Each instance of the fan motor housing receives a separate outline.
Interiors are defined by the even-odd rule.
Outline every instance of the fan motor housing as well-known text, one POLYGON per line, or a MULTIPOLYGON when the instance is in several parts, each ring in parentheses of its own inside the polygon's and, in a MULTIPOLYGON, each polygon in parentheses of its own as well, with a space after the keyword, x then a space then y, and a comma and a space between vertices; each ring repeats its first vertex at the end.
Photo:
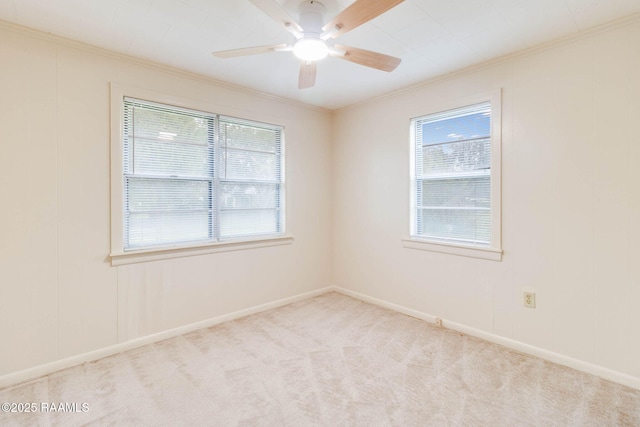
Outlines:
POLYGON ((314 0, 311 0, 302 2, 299 8, 299 23, 303 30, 305 36, 310 35, 316 35, 318 36, 322 34, 322 28, 324 24, 325 6, 321 3, 314 0))

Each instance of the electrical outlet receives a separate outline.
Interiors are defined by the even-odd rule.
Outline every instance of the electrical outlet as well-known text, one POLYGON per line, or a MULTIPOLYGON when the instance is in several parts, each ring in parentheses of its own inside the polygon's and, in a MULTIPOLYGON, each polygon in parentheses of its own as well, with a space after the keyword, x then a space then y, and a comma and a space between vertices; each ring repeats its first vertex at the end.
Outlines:
POLYGON ((436 317, 435 320, 435 325, 439 327, 442 327, 443 326, 442 319, 438 317, 436 317))
POLYGON ((535 292, 529 292, 525 291, 524 293, 523 291, 523 305, 526 307, 531 308, 535 308, 536 306, 535 292))

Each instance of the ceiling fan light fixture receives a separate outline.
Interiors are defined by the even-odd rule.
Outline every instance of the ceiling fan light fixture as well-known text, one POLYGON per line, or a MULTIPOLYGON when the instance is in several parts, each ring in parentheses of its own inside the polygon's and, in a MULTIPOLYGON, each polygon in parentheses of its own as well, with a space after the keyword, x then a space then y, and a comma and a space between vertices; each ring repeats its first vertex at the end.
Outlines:
POLYGON ((293 52, 295 56, 304 61, 316 61, 324 58, 329 54, 329 49, 326 42, 318 38, 300 38, 295 44, 293 48, 293 52))
MULTIPOLYGON (((293 51, 294 55, 301 60, 298 84, 299 90, 315 86, 317 62, 330 55, 357 64, 387 72, 393 71, 399 64, 402 59, 372 51, 334 44, 334 39, 370 21, 403 2, 405 0, 350 0, 352 3, 335 16, 332 21, 325 23, 324 17, 326 10, 320 0, 248 0, 266 14, 279 23, 297 39, 290 44, 259 46, 214 52, 215 57, 226 58, 272 52, 293 51), (280 3, 299 2, 298 20, 293 19, 280 3)), ((337 0, 327 0, 334 4, 337 0)))

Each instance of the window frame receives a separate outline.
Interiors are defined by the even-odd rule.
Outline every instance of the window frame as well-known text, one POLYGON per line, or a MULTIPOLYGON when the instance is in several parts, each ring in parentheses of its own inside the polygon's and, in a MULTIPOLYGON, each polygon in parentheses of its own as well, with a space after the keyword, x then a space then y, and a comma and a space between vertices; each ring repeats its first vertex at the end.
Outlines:
POLYGON ((501 206, 501 142, 502 126, 501 89, 490 92, 444 102, 439 102, 427 111, 415 116, 410 119, 410 136, 409 140, 410 160, 410 212, 409 237, 402 239, 402 243, 405 248, 416 249, 462 256, 498 261, 502 261, 501 206), (491 154, 491 183, 490 187, 491 195, 490 209, 491 217, 491 237, 489 245, 478 245, 428 238, 417 234, 417 220, 416 205, 417 201, 416 152, 416 138, 414 126, 415 121, 425 117, 463 108, 482 103, 491 103, 491 130, 490 134, 491 154))
MULTIPOLYGON (((281 183, 280 192, 280 211, 281 231, 276 234, 259 235, 192 243, 179 243, 160 246, 129 249, 125 250, 124 239, 124 193, 124 98, 131 98, 179 108, 209 112, 216 109, 208 104, 144 89, 110 83, 110 114, 111 139, 110 150, 111 246, 110 257, 112 266, 118 265, 213 253, 291 244, 294 239, 292 235, 286 233, 286 211, 287 187, 285 183, 285 153, 284 126, 282 126, 280 160, 281 183)), ((253 118, 243 118, 239 121, 253 121, 268 124, 266 120, 257 120, 253 118)), ((234 114, 211 113, 220 116, 233 118, 234 114)))

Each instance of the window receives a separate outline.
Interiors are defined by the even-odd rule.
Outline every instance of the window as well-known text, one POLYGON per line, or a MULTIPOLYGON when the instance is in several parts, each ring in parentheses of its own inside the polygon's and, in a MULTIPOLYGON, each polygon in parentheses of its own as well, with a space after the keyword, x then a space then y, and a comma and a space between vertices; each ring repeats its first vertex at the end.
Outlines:
POLYGON ((434 245, 471 248, 473 256, 478 254, 477 250, 500 252, 500 183, 499 162, 500 154, 499 133, 495 126, 501 122, 495 119, 495 105, 488 101, 416 118, 411 120, 412 150, 412 216, 411 235, 412 239, 435 244, 423 249, 434 250, 434 245))
POLYGON ((112 160, 117 160, 122 168, 112 168, 112 173, 120 173, 120 179, 111 179, 116 188, 112 195, 112 257, 131 253, 206 246, 243 241, 276 240, 284 234, 283 128, 279 126, 235 118, 116 94, 112 100, 121 104, 117 143, 112 145, 112 160))

